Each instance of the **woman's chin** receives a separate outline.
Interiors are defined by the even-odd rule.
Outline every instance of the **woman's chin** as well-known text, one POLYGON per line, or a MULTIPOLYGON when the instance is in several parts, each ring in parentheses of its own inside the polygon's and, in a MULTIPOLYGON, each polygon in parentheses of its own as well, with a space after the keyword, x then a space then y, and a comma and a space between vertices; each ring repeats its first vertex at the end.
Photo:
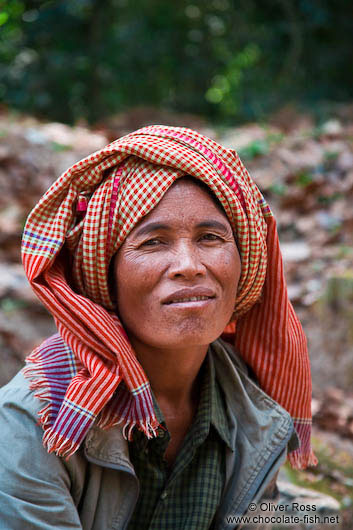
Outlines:
POLYGON ((181 349, 207 346, 221 335, 222 331, 214 330, 210 329, 210 323, 198 322, 188 320, 183 322, 182 325, 175 326, 171 326, 166 334, 160 332, 158 338, 158 345, 155 339, 153 342, 158 349, 164 348, 169 349, 181 349))

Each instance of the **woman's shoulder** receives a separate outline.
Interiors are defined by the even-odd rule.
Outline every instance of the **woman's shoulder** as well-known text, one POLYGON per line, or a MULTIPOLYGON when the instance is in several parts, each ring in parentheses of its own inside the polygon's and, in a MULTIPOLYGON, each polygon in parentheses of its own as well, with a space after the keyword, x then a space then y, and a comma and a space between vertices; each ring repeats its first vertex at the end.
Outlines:
POLYGON ((42 443, 43 430, 38 421, 38 413, 46 403, 34 396, 37 391, 30 388, 30 383, 20 371, 10 382, 0 389, 0 481, 1 529, 8 530, 16 528, 39 528, 44 530, 52 528, 77 530, 82 528, 73 498, 73 491, 78 499, 83 488, 77 486, 77 478, 83 474, 84 468, 81 464, 80 473, 74 471, 74 466, 78 467, 78 457, 72 459, 71 463, 67 464, 64 459, 58 457, 53 453, 48 453, 42 443))
POLYGON ((42 404, 39 399, 35 397, 35 390, 30 388, 30 381, 24 377, 22 371, 20 371, 4 386, 0 388, 0 410, 6 409, 11 414, 19 414, 24 413, 28 418, 38 422, 38 414, 42 404))

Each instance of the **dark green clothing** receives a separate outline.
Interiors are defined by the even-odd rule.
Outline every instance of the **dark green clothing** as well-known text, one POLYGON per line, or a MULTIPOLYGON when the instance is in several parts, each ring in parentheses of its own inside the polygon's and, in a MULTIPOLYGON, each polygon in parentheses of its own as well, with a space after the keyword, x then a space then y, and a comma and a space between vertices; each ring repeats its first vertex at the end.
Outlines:
POLYGON ((170 469, 163 457, 170 438, 163 416, 156 402, 155 407, 157 418, 161 425, 158 437, 148 440, 142 432, 136 430, 129 448, 130 456, 140 483, 140 495, 128 527, 129 529, 174 530, 179 529, 188 530, 201 530, 210 528, 213 519, 221 498, 225 477, 225 444, 232 448, 224 398, 215 377, 215 371, 211 357, 208 355, 202 367, 200 399, 197 412, 192 425, 175 460, 174 466, 170 469))

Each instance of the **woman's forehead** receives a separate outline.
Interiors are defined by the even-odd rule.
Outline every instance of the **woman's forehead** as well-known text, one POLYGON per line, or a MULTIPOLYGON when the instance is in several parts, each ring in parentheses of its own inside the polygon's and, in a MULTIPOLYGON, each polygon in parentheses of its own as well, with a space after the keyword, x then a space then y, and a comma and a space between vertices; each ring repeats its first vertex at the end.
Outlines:
POLYGON ((203 181, 197 178, 188 175, 180 178, 175 181, 172 186, 173 187, 182 185, 186 183, 187 185, 189 184, 203 191, 211 200, 218 209, 225 215, 227 215, 221 203, 211 188, 203 181))

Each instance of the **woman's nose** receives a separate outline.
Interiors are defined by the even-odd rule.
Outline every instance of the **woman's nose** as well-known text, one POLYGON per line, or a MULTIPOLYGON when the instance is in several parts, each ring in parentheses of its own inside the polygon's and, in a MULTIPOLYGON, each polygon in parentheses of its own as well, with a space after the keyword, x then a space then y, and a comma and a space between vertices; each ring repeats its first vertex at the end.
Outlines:
POLYGON ((168 272, 170 279, 179 278, 192 279, 197 276, 204 276, 206 272, 206 268, 201 260, 198 249, 190 242, 180 242, 174 250, 171 263, 168 272))

